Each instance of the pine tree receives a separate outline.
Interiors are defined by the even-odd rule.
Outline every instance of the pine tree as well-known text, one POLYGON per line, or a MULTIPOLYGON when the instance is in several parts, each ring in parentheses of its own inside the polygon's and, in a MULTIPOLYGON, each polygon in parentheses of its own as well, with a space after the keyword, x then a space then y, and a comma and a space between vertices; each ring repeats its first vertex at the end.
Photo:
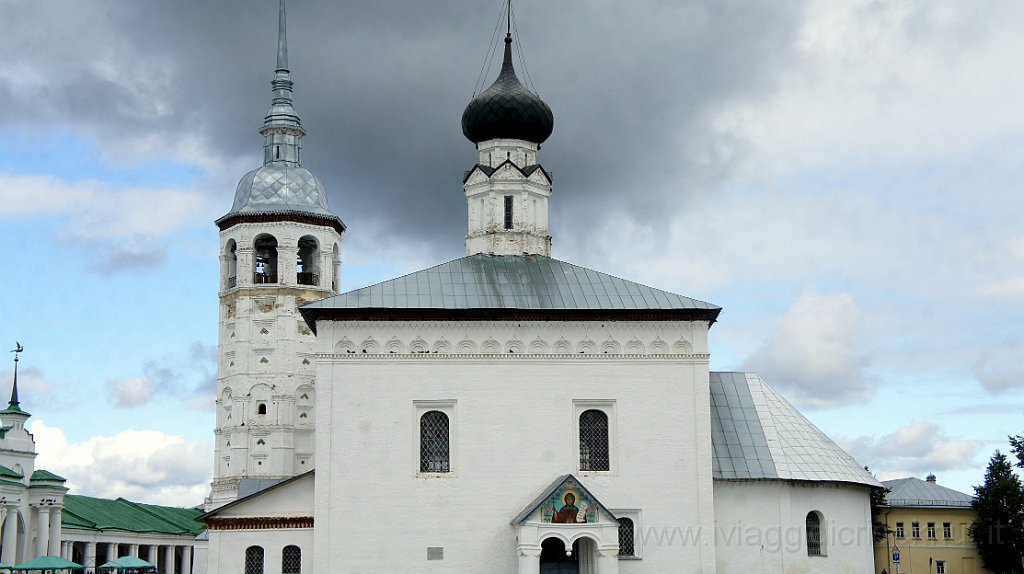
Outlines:
POLYGON ((998 574, 1015 573, 1021 572, 1024 547, 1024 487, 1018 477, 1014 474, 1012 466, 1005 455, 997 450, 992 457, 986 471, 984 484, 975 487, 976 497, 973 504, 978 516, 971 528, 971 533, 986 569, 998 574))

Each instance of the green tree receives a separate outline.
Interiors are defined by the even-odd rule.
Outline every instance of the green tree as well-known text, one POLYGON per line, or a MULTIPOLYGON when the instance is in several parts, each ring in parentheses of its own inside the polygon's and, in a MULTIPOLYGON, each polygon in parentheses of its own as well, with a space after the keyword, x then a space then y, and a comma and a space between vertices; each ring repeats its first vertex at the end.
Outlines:
MULTIPOLYGON (((884 540, 891 531, 888 527, 882 514, 884 510, 888 508, 886 496, 892 491, 885 487, 872 487, 870 495, 870 508, 872 520, 872 529, 873 539, 877 541, 884 540)), ((869 466, 864 466, 865 471, 871 473, 869 466)))
POLYGON ((996 574, 1016 573, 1021 572, 1024 547, 1024 486, 1015 474, 1007 456, 997 450, 992 457, 986 471, 984 484, 975 487, 975 498, 973 505, 978 517, 971 527, 971 535, 977 546, 985 568, 996 574))

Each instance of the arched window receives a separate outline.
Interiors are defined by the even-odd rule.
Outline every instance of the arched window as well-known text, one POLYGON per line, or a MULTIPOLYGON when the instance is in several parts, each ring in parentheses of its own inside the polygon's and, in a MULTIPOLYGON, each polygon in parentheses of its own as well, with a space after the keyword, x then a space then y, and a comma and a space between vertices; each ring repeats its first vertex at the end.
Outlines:
POLYGON ((609 431, 607 414, 600 410, 590 409, 581 413, 579 420, 580 471, 610 471, 609 442, 609 431))
POLYGON ((301 574, 301 550, 298 546, 292 545, 284 547, 282 554, 282 574, 301 574))
POLYGON ((445 413, 435 410, 424 413, 420 419, 420 472, 443 473, 450 472, 449 418, 445 413))
POLYGON ((822 520, 821 516, 818 512, 812 511, 807 514, 805 523, 806 523, 807 550, 808 556, 819 556, 823 555, 824 539, 822 532, 822 520))
POLYGON ((319 281, 319 277, 317 267, 317 259, 319 255, 318 245, 316 239, 310 236, 304 236, 298 240, 297 263, 297 283, 301 285, 318 285, 319 281))
POLYGON ((267 413, 267 407, 265 403, 260 403, 257 407, 257 414, 260 415, 266 415, 267 413))
POLYGON ((225 252, 225 260, 226 284, 227 288, 234 288, 237 284, 237 244, 233 239, 228 241, 225 252))
POLYGON ((338 244, 334 244, 332 254, 332 273, 331 271, 332 289, 336 293, 338 290, 338 283, 339 271, 341 263, 340 256, 340 247, 338 244))
POLYGON ((634 523, 632 519, 628 518, 620 518, 618 531, 619 547, 619 556, 635 556, 635 540, 634 523))
POLYGON ((254 244, 254 284, 278 283, 278 255, 277 248, 278 244, 276 239, 269 235, 261 235, 256 238, 254 244))
POLYGON ((251 546, 246 549, 245 556, 245 574, 264 574, 264 549, 259 546, 251 546))

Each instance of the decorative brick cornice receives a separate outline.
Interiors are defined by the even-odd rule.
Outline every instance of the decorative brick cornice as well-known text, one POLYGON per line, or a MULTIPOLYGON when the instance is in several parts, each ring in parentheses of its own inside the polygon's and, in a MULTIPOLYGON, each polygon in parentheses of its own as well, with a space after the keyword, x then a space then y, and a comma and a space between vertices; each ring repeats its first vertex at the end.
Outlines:
POLYGON ((227 530, 259 530, 282 529, 307 529, 313 527, 314 519, 311 515, 301 517, 230 517, 219 518, 213 517, 207 519, 207 524, 210 530, 222 531, 227 530))

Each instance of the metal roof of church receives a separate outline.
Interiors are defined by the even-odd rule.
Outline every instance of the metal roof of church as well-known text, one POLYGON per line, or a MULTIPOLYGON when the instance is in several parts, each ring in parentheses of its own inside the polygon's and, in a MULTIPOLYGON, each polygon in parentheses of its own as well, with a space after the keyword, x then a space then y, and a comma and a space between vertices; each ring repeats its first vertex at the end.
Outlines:
POLYGON ((900 507, 971 507, 975 497, 937 484, 933 482, 928 482, 915 477, 899 478, 882 482, 890 491, 886 496, 886 502, 889 506, 900 507))
POLYGON ((302 313, 308 319, 320 310, 424 309, 453 310, 605 311, 686 311, 714 322, 722 308, 705 302, 668 292, 547 257, 535 255, 504 256, 475 254, 391 280, 331 297, 302 307, 302 313))
POLYGON ((83 530, 114 530, 143 533, 155 533, 194 536, 204 530, 206 526, 194 520, 204 512, 197 508, 181 508, 137 503, 120 498, 113 500, 77 495, 65 495, 63 510, 61 514, 62 527, 83 530))
POLYGON ((756 374, 729 372, 711 372, 710 376, 712 445, 713 449, 713 476, 717 479, 774 479, 843 482, 877 486, 882 485, 858 463, 801 414, 756 374))

